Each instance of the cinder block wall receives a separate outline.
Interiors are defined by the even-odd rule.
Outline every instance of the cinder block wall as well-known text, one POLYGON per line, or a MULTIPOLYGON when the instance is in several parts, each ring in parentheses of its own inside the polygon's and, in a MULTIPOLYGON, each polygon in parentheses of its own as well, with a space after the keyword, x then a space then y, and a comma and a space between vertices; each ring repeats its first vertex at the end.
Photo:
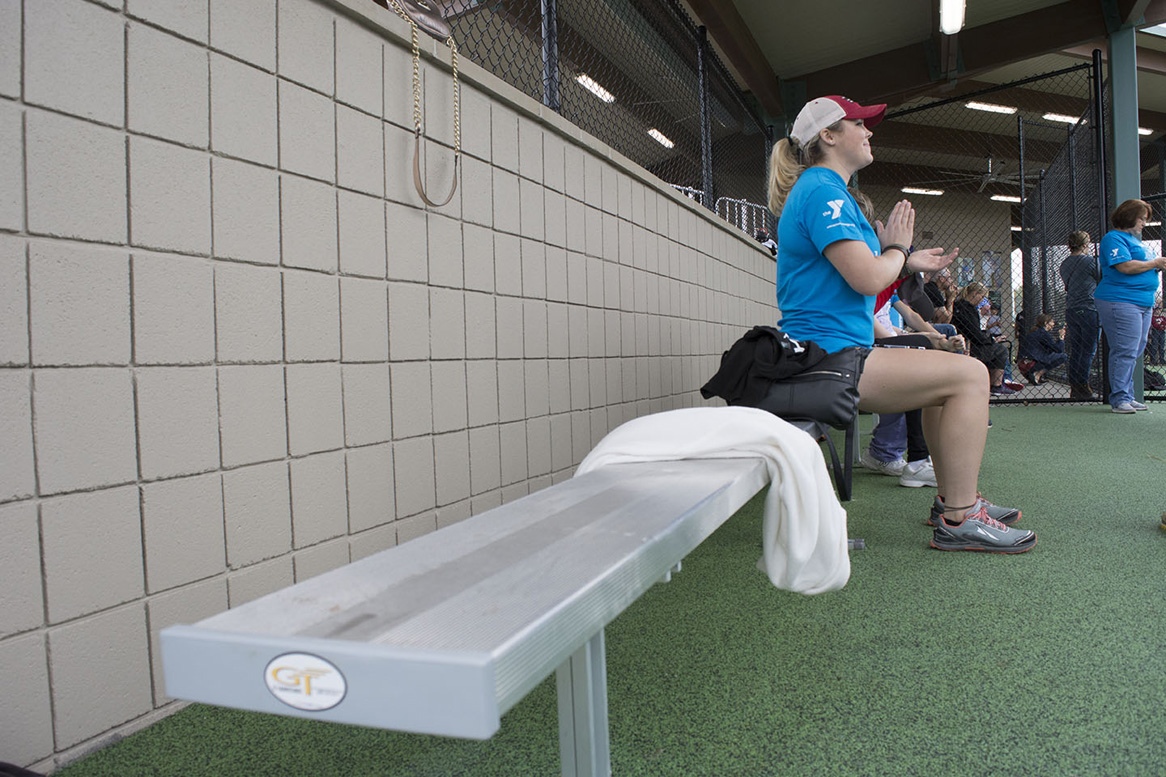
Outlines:
MULTIPOLYGON (((408 27, 368 0, 0 0, 0 535, 0 759, 47 770, 174 711, 161 683, 156 634, 165 625, 196 620, 562 480, 608 430, 638 415, 701 403, 697 390, 741 329, 775 319, 772 259, 754 243, 569 124, 470 63, 462 66, 463 171, 458 195, 446 208, 426 209, 411 185, 412 97, 408 27)), ((448 51, 427 40, 422 70, 430 187, 443 193, 451 173, 452 115, 448 51)))

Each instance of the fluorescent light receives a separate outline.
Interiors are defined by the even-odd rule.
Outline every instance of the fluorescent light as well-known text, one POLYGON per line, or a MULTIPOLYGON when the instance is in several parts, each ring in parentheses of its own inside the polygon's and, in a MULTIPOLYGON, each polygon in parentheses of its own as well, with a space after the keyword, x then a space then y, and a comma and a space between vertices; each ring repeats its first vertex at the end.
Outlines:
POLYGON ((1162 225, 1162 221, 1149 221, 1151 222, 1146 222, 1145 226, 1157 227, 1162 225))
POLYGON ((902 187, 901 192, 909 194, 913 194, 935 196, 940 196, 944 194, 944 190, 912 187, 902 187))
POLYGON ((1020 226, 1014 225, 1010 227, 1010 230, 1014 232, 1018 232, 1022 231, 1022 227, 1020 226))
MULTIPOLYGON (((1080 117, 1076 117, 1062 114, 1052 113, 1047 113, 1042 116, 1042 119, 1049 121, 1062 122, 1071 124, 1075 124, 1080 121, 1080 117)), ((1151 135, 1154 131, 1150 129, 1142 127, 1137 127, 1138 134, 1145 136, 1151 135)))
POLYGON ((996 201, 1014 203, 1021 203, 1022 199, 1018 196, 994 194, 996 195, 991 195, 990 199, 996 201))
POLYGON ((647 133, 662 145, 669 149, 674 147, 675 143, 665 136, 658 130, 654 128, 650 128, 647 133))
POLYGON ((965 7, 965 0, 940 0, 940 31, 946 35, 952 35, 960 31, 964 25, 965 7))
POLYGON ((965 104, 967 108, 977 110, 1005 114, 1016 114, 1017 108, 1015 107, 975 101, 970 101, 965 104))
POLYGON ((605 103, 612 103, 616 99, 613 95, 588 75, 584 74, 577 75, 576 81, 605 103))

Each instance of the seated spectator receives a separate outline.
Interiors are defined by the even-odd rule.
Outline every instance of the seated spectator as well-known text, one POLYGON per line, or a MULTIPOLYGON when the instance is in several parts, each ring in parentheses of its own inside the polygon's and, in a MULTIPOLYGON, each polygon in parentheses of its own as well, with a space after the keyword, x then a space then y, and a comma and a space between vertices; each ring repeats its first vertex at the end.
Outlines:
POLYGON ((1047 371, 1062 365, 1068 360, 1064 344, 1065 330, 1063 326, 1059 331, 1057 338, 1053 338, 1052 331, 1056 323, 1052 315, 1043 313, 1037 316, 1035 325, 1031 331, 1025 335, 1021 343, 1019 354, 1021 358, 1027 357, 1033 360, 1035 366, 1023 374, 1032 385, 1040 385, 1047 371))
MULTIPOLYGON (((918 272, 933 272, 948 267, 957 254, 936 247, 911 252, 916 213, 908 200, 897 201, 886 218, 870 224, 845 186, 856 173, 873 162, 868 130, 884 117, 885 105, 861 106, 839 96, 812 99, 798 113, 789 136, 775 144, 769 168, 769 207, 778 216, 777 298, 782 317, 778 325, 794 339, 814 341, 830 353, 847 348, 872 349, 874 297, 898 278, 918 272)), ((960 355, 933 350, 875 348, 867 352, 858 386, 861 411, 890 414, 923 407, 923 423, 932 456, 939 491, 927 521, 933 528, 931 546, 939 550, 1022 553, 1036 546, 1036 533, 1011 527, 1020 517, 1020 510, 994 505, 980 494, 977 481, 987 435, 988 401, 985 367, 960 355)))
POLYGON ((958 290, 948 270, 942 270, 936 273, 931 274, 924 287, 934 306, 934 314, 931 318, 931 323, 949 325, 951 324, 954 303, 958 295, 958 290))
POLYGON ((1000 313, 1000 307, 995 304, 988 305, 988 311, 983 324, 984 330, 991 336, 996 337, 1004 335, 1000 313))
POLYGON ((776 257, 777 249, 777 245, 766 228, 757 228, 754 238, 764 246, 769 249, 772 255, 776 257))
POLYGON ((1004 335, 993 337, 983 330, 977 308, 981 300, 987 297, 987 289, 982 283, 972 282, 965 287, 953 305, 953 323, 969 344, 971 355, 983 363, 988 368, 990 392, 994 395, 1000 396, 1015 393, 1013 389, 1003 385, 1004 369, 1008 361, 1007 347, 1003 343, 1004 335))

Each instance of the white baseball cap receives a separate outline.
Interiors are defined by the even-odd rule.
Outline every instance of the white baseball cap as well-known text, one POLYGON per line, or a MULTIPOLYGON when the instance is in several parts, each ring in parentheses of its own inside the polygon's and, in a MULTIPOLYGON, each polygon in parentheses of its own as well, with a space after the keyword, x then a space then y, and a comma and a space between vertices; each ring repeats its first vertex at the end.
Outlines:
POLYGON ((789 136, 803 147, 817 136, 820 131, 843 119, 863 120, 866 127, 873 127, 883 120, 887 104, 863 106, 837 94, 813 99, 803 107, 797 116, 789 136))

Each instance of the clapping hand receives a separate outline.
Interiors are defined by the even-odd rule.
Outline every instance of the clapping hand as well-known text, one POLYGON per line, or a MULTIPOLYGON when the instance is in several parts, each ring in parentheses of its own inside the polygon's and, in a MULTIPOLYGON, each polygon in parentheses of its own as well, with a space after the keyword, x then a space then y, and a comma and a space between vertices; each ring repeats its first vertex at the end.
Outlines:
POLYGON ((911 253, 907 260, 907 268, 913 272, 931 272, 943 269, 952 263, 959 253, 958 247, 945 254, 942 247, 921 249, 911 253))
POLYGON ((909 246, 913 241, 915 214, 914 209, 909 200, 901 200, 894 205, 885 225, 882 221, 875 220, 875 230, 882 247, 894 244, 909 246))

